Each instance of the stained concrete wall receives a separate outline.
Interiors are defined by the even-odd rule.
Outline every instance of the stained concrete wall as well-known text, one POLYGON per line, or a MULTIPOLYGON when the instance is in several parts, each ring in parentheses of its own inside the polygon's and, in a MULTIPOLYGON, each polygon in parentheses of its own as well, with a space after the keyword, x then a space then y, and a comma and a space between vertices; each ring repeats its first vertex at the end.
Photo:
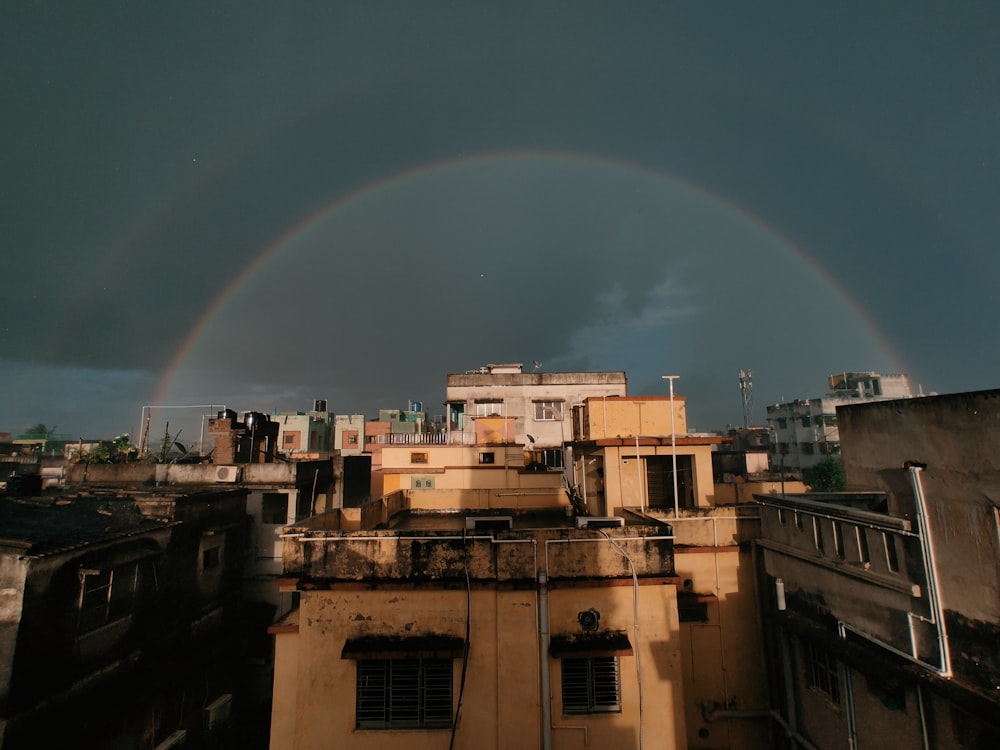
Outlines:
POLYGON ((1000 389, 851 406, 838 409, 848 487, 880 488, 889 494, 891 508, 912 517, 913 491, 905 463, 913 460, 927 465, 920 477, 926 499, 943 604, 955 663, 956 677, 992 695, 1000 689, 1000 652, 995 648, 1000 639, 1000 491, 1000 389))

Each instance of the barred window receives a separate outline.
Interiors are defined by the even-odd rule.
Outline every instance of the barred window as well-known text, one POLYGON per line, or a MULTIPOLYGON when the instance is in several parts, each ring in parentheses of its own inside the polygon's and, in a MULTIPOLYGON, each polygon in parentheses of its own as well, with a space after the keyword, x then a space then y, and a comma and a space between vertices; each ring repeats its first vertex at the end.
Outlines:
POLYGON ((563 713, 568 714, 621 713, 619 661, 617 657, 611 656, 581 658, 565 658, 561 660, 563 713))
POLYGON ((453 661, 447 658, 404 658, 400 659, 366 659, 357 661, 356 724, 358 728, 371 729, 421 728, 447 728, 452 724, 453 661))
POLYGON ((830 701, 835 704, 840 704, 840 677, 839 662, 826 651, 807 643, 803 647, 807 685, 811 688, 825 694, 830 701))

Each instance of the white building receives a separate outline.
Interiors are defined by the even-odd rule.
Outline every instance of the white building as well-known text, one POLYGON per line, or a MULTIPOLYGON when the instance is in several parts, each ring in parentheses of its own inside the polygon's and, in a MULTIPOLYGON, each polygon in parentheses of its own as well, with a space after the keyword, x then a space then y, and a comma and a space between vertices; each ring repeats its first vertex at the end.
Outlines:
POLYGON ((490 364, 471 372, 446 376, 447 431, 464 433, 469 443, 474 442, 476 418, 497 417, 513 418, 514 432, 505 442, 525 444, 527 450, 538 451, 538 462, 553 467, 564 467, 563 445, 573 438, 572 420, 574 407, 582 406, 586 399, 594 397, 627 395, 627 379, 624 372, 541 372, 537 370, 525 373, 522 364, 490 364))
POLYGON ((838 406, 912 397, 908 377, 904 374, 883 375, 875 372, 846 372, 828 377, 828 394, 823 398, 801 399, 767 406, 767 420, 775 434, 775 455, 773 465, 774 469, 801 470, 813 466, 826 457, 840 455, 840 440, 836 411, 838 406))

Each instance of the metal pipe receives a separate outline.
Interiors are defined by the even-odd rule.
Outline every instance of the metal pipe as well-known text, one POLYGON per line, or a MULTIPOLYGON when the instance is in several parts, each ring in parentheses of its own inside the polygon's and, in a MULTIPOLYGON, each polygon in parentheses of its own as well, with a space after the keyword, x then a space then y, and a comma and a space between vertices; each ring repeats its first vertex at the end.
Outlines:
POLYGON ((674 375, 665 375, 661 378, 669 381, 670 410, 671 424, 671 443, 672 465, 673 488, 674 498, 674 514, 675 518, 679 516, 679 506, 677 472, 676 451, 676 439, 674 404, 674 381, 680 376, 674 375))
POLYGON ((928 511, 921 478, 922 466, 912 465, 907 466, 912 484, 916 505, 921 543, 928 586, 929 600, 933 620, 937 627, 941 675, 947 677, 952 676, 952 669, 949 644, 940 593, 940 589, 933 536, 931 531, 928 511))

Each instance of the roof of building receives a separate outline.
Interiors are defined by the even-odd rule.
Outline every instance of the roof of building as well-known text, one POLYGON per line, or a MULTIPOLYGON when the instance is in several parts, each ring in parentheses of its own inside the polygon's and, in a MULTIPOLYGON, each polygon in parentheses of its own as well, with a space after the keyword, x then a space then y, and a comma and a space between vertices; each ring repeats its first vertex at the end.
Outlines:
POLYGON ((17 499, 0 497, 0 549, 15 549, 22 555, 45 556, 71 549, 162 529, 176 522, 144 517, 133 499, 101 496, 17 499))

